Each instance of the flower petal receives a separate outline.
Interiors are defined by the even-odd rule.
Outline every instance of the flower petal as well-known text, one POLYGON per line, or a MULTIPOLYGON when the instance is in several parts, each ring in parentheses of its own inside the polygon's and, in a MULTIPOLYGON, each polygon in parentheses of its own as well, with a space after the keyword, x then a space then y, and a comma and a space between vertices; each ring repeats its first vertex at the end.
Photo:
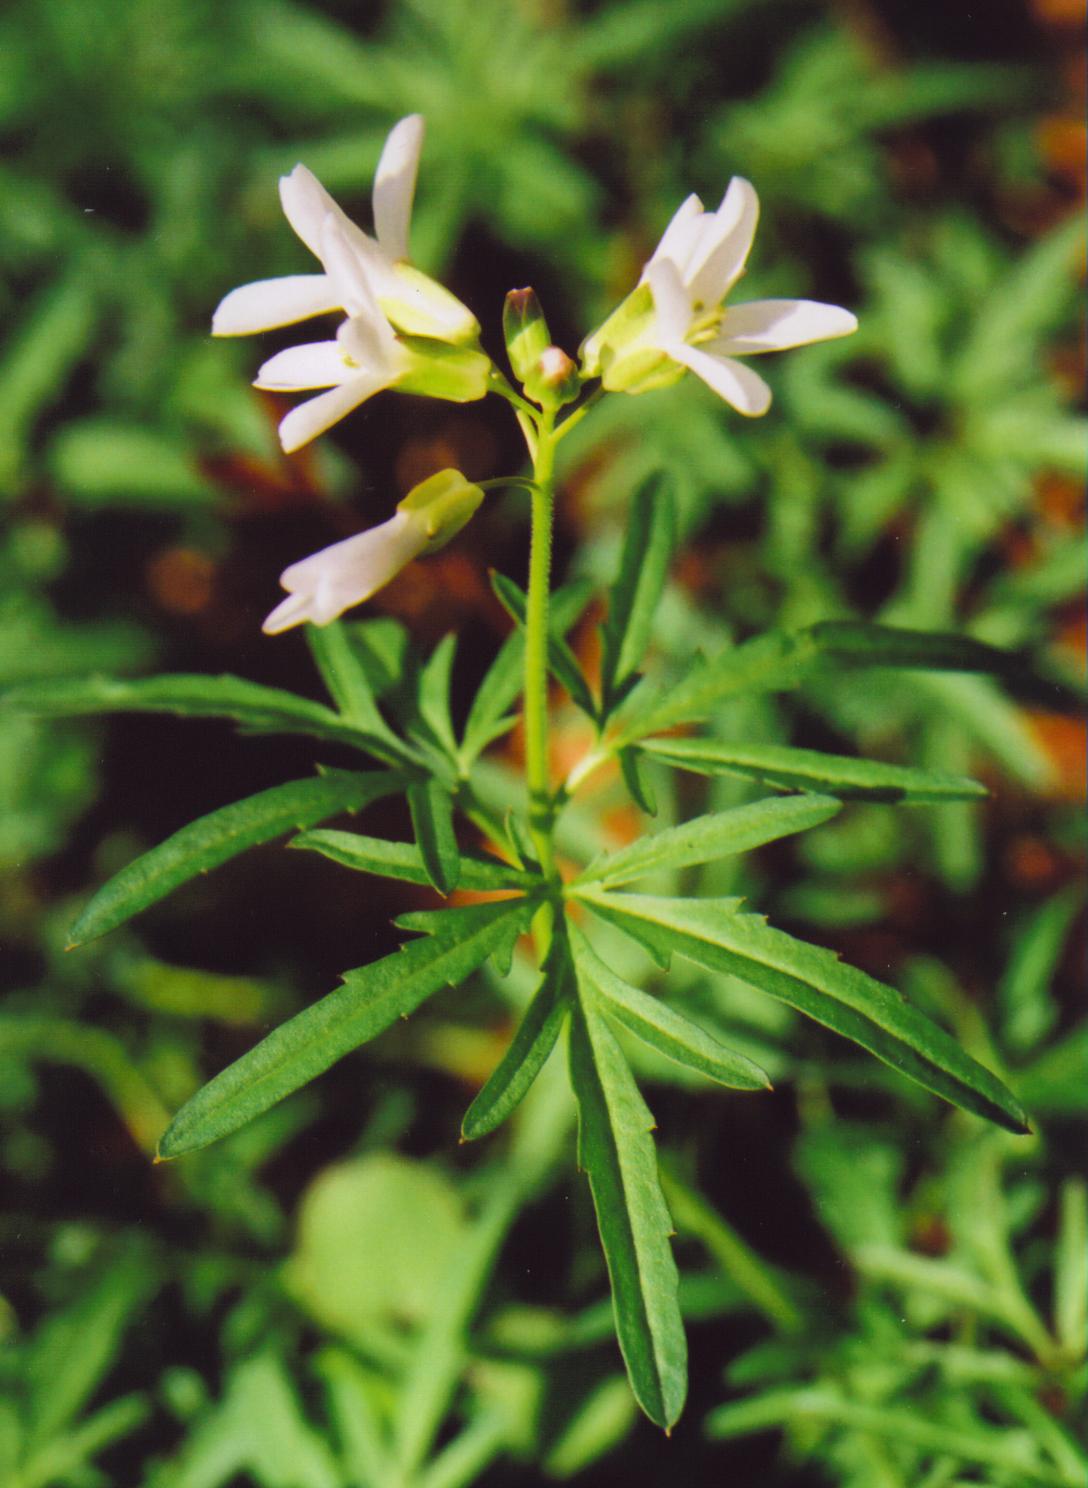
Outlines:
MULTIPOLYGON (((698 241, 700 223, 706 215, 701 201, 697 195, 691 194, 681 205, 673 215, 650 261, 651 264, 661 260, 669 260, 676 265, 682 277, 692 252, 698 241)), ((648 263, 642 277, 642 281, 648 280, 648 263)))
POLYGON ((427 546, 426 526, 410 514, 398 510, 389 520, 373 528, 336 543, 290 566, 281 576, 281 585, 291 593, 267 618, 262 629, 272 634, 305 621, 321 625, 328 624, 346 609, 372 596, 427 546))
POLYGON ((356 375, 351 381, 321 393, 291 410, 279 424, 279 436, 284 453, 292 453, 329 428, 371 396, 390 385, 386 378, 368 373, 356 375))
POLYGON ((388 276, 389 270, 377 245, 357 231, 349 237, 338 215, 330 212, 324 219, 320 236, 321 256, 349 314, 377 322, 386 320, 378 305, 376 282, 388 276))
POLYGON ((321 235, 326 217, 331 214, 349 221, 331 196, 307 167, 298 163, 290 174, 280 179, 280 194, 283 210, 293 230, 316 257, 322 258, 321 235))
POLYGON ((340 340, 328 340, 291 347, 278 353, 263 364, 254 383, 257 388, 275 391, 295 391, 338 386, 357 376, 358 370, 346 360, 340 340))
POLYGON ((375 233, 382 252, 393 261, 407 259, 409 226, 419 161, 424 137, 424 121, 420 115, 414 114, 399 121, 388 136, 379 161, 373 189, 373 205, 375 233))
POLYGON ((716 357, 701 349, 684 345, 669 349, 669 356, 686 366, 704 381, 710 388, 739 412, 749 417, 761 416, 767 412, 771 402, 771 390, 761 377, 742 363, 728 358, 716 357))
POLYGON ((709 218, 696 250, 692 255, 685 281, 696 306, 712 307, 720 304, 743 270, 751 248, 759 216, 758 196, 749 182, 742 177, 733 177, 717 212, 709 218))
POLYGON ((805 300, 778 299, 752 302, 727 309, 721 323, 719 333, 708 349, 719 354, 756 354, 794 347, 850 334, 857 329, 857 319, 852 313, 838 306, 805 300))
POLYGON ((311 317, 340 308, 335 290, 325 274, 287 276, 254 282, 237 288, 224 297, 213 316, 212 334, 218 336, 246 335, 293 324, 311 317))
POLYGON ((663 349, 668 349, 672 342, 682 342, 691 324, 692 314, 691 304, 676 266, 671 259, 663 258, 650 261, 645 274, 654 300, 655 320, 654 342, 663 349))

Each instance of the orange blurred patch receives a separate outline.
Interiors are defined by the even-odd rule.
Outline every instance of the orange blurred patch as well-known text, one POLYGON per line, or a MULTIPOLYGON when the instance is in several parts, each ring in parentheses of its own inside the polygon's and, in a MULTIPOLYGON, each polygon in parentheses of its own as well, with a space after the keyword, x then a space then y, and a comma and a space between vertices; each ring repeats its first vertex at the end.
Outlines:
POLYGON ((1037 837, 1025 835, 1014 839, 1007 847, 1004 856, 1006 871, 1013 882, 1022 887, 1038 891, 1047 889, 1059 878, 1062 866, 1059 857, 1045 841, 1037 837))
POLYGON ((208 607, 212 596, 215 566, 206 555, 190 548, 174 547, 165 550, 154 557, 147 565, 146 578, 149 591, 158 605, 169 613, 190 616, 198 614, 208 607))
POLYGON ((1088 161, 1088 127, 1083 119, 1058 113, 1042 119, 1036 127, 1036 143, 1039 154, 1049 172, 1074 186, 1080 196, 1084 195, 1085 171, 1088 161))
POLYGON ((1079 26, 1083 24, 1088 14, 1088 5, 1085 0, 1030 0, 1030 6, 1033 16, 1044 25, 1067 27, 1079 26))
POLYGON ((1026 716, 1030 728, 1054 767, 1055 780, 1047 794, 1053 799, 1082 802, 1088 794, 1088 782, 1086 778, 1086 752, 1088 748, 1088 727, 1085 720, 1031 711, 1026 716))

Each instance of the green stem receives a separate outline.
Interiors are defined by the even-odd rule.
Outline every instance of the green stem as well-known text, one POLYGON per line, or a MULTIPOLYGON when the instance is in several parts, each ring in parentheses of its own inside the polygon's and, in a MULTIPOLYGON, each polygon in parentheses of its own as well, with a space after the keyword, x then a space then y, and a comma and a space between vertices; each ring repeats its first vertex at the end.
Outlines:
POLYGON ((555 438, 552 418, 546 415, 540 422, 534 458, 534 487, 531 500, 531 541, 526 619, 525 686, 526 771, 530 797, 530 830, 544 873, 554 875, 553 823, 554 811, 550 785, 548 721, 548 638, 553 509, 554 448, 555 438))

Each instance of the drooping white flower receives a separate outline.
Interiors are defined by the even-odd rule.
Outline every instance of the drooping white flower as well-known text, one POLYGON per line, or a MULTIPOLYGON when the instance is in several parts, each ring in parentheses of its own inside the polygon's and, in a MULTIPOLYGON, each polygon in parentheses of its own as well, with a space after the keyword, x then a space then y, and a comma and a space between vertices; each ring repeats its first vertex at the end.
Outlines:
POLYGON ((471 401, 485 396, 491 365, 488 358, 476 349, 397 334, 380 309, 366 271, 353 250, 340 218, 329 212, 323 224, 320 242, 322 256, 336 281, 348 316, 339 328, 335 339, 303 344, 283 350, 262 365, 254 386, 279 393, 327 389, 288 412, 278 428, 284 452, 294 452, 381 390, 396 387, 454 401, 471 401))
POLYGON ((447 468, 416 486, 399 504, 393 516, 384 523, 336 543, 286 568, 279 581, 289 595, 267 617, 261 629, 273 635, 305 622, 321 626, 331 623, 345 610, 369 598, 416 557, 442 547, 467 523, 483 499, 483 489, 467 481, 459 471, 447 468))
POLYGON ((301 164, 279 182, 284 213, 298 236, 323 265, 321 274, 293 275, 250 283, 227 294, 213 316, 213 334, 222 336, 251 334, 293 324, 325 312, 351 309, 351 282, 344 277, 342 262, 330 261, 326 251, 326 223, 333 220, 359 269, 367 276, 379 306, 396 328, 408 334, 461 344, 476 342, 480 326, 470 311, 445 288, 407 263, 410 218, 424 130, 422 117, 413 115, 401 120, 389 134, 377 168, 372 199, 376 237, 371 237, 348 218, 312 173, 301 164))
POLYGON ((639 286, 583 347, 584 374, 602 377, 606 388, 638 393, 673 382, 690 369, 743 415, 758 416, 766 412, 772 399, 766 381, 736 358, 799 346, 852 333, 858 327, 854 314, 840 307, 807 300, 764 300, 729 307, 723 302, 744 271, 758 221, 759 207, 756 191, 745 179, 733 178, 716 213, 706 212, 698 196, 691 196, 679 207, 643 272, 639 286))

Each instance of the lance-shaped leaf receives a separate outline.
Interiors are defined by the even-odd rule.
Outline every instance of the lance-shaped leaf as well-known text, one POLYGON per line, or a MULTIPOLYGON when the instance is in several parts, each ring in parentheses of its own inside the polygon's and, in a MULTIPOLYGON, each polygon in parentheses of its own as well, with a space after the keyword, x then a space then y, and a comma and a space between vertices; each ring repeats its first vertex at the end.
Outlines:
POLYGON ((739 900, 692 900, 587 892, 582 896, 594 911, 631 935, 660 959, 676 952, 706 968, 731 973, 774 996, 869 1050, 888 1065, 953 1103, 1019 1134, 1029 1130, 1025 1111, 997 1077, 966 1054, 951 1037, 891 988, 843 962, 832 952, 801 941, 767 925, 763 917, 742 911, 739 900))
POLYGON ((343 621, 337 620, 326 626, 308 625, 304 627, 306 641, 328 691, 340 713, 347 722, 375 737, 386 737, 395 747, 398 742, 379 711, 373 688, 356 651, 352 646, 348 631, 343 621))
POLYGON ((578 1109, 578 1162, 588 1176, 611 1284, 616 1330, 634 1394, 648 1417, 668 1431, 678 1418, 686 1395, 687 1375, 686 1343, 678 1300, 678 1275, 670 1244, 672 1225, 660 1186, 652 1137, 653 1118, 639 1092, 623 1053, 598 1008, 592 987, 579 983, 580 996, 571 1013, 570 1073, 578 1109))
MULTIPOLYGON (((461 754, 465 767, 471 764, 489 743, 513 726, 517 719, 508 713, 522 686, 524 669, 524 631, 519 626, 504 642, 475 695, 465 726, 461 754)), ((587 581, 576 581, 553 590, 549 604, 549 629, 558 637, 565 635, 582 613, 592 596, 593 586, 587 581)))
POLYGON ((175 674, 158 677, 128 680, 99 677, 73 678, 24 684, 4 693, 7 705, 41 716, 64 716, 124 712, 168 713, 188 717, 225 717, 235 720, 245 731, 256 733, 300 733, 350 745, 392 763, 403 763, 411 753, 399 740, 395 751, 385 739, 374 737, 347 723, 326 706, 281 689, 273 688, 228 675, 175 674))
MULTIPOLYGON (((351 832, 322 829, 303 833, 287 844, 292 848, 314 851, 346 867, 362 872, 423 885, 432 883, 420 850, 415 844, 390 841, 351 832)), ((525 889, 544 882, 540 877, 484 854, 462 851, 460 858, 461 869, 458 886, 463 889, 483 892, 525 889)))
POLYGON ((128 864, 96 893, 70 931, 68 949, 75 948, 110 931, 199 874, 205 873, 249 848, 288 832, 309 826, 345 810, 355 812, 376 800, 405 789, 409 777, 397 771, 356 772, 329 770, 314 778, 289 782, 228 805, 185 826, 162 843, 128 864))
POLYGON ((647 647, 656 610, 661 597, 675 543, 675 509, 670 493, 664 488, 661 476, 656 474, 641 486, 632 501, 618 576, 611 591, 607 618, 602 628, 602 713, 607 716, 631 688, 647 647))
POLYGON ((451 633, 442 639, 420 672, 417 685, 416 706, 418 717, 428 736, 447 756, 455 759, 457 751, 450 710, 450 694, 452 670, 457 648, 457 636, 451 633))
POLYGON ((424 782, 416 782, 409 787, 407 795, 413 829, 429 881, 442 895, 448 895, 458 884, 461 871, 461 856, 454 829, 452 796, 442 783, 434 779, 424 782))
POLYGON ((542 971, 542 979, 505 1054, 471 1104, 462 1122, 462 1135, 467 1141, 481 1137, 496 1129, 515 1108, 527 1092, 552 1051, 568 1012, 573 991, 573 970, 565 936, 559 932, 554 937, 542 971))
POLYGON ((977 799, 987 796, 986 787, 968 777, 779 745, 724 742, 714 739, 665 737, 644 740, 639 747, 644 752, 672 766, 705 775, 749 778, 782 789, 824 792, 842 799, 860 798, 895 804, 929 804, 977 799))
POLYGON ((578 928, 571 927, 571 945, 579 977, 590 984, 599 997, 604 1012, 638 1038, 671 1060, 731 1088, 748 1090, 771 1089, 771 1083, 765 1072, 748 1058, 726 1047, 700 1027, 668 1005, 623 981, 602 962, 578 928))
POLYGON ((723 651, 711 658, 697 657, 682 681, 663 690, 644 683, 631 694, 623 709, 624 725, 613 745, 620 747, 678 724, 706 718, 721 701, 742 692, 787 690, 799 686, 828 662, 857 666, 993 673, 1005 677, 1031 678, 1031 666, 1024 658, 956 634, 918 632, 851 621, 829 621, 795 632, 772 632, 723 651))
POLYGON ((429 996, 443 987, 460 983, 492 955, 506 955, 535 912, 536 901, 520 898, 446 910, 430 917, 427 937, 413 941, 374 964, 346 973, 341 987, 290 1019, 197 1092, 178 1112, 160 1141, 160 1157, 173 1158, 207 1145, 235 1130, 330 1067, 343 1056, 415 1010, 429 996))
MULTIPOLYGON (((593 696, 576 657, 568 644, 549 624, 548 657, 549 669, 557 680, 566 690, 575 704, 592 718, 596 717, 597 711, 593 696)), ((515 583, 504 576, 493 572, 491 578, 493 590, 508 613, 523 630, 526 623, 527 598, 523 590, 515 583)))
POLYGON ((841 803, 833 798, 816 795, 799 795, 786 798, 775 797, 693 819, 679 826, 644 836, 626 847, 593 861, 573 882, 572 887, 589 884, 610 885, 627 882, 664 869, 676 869, 744 852, 826 821, 841 809, 841 803))

